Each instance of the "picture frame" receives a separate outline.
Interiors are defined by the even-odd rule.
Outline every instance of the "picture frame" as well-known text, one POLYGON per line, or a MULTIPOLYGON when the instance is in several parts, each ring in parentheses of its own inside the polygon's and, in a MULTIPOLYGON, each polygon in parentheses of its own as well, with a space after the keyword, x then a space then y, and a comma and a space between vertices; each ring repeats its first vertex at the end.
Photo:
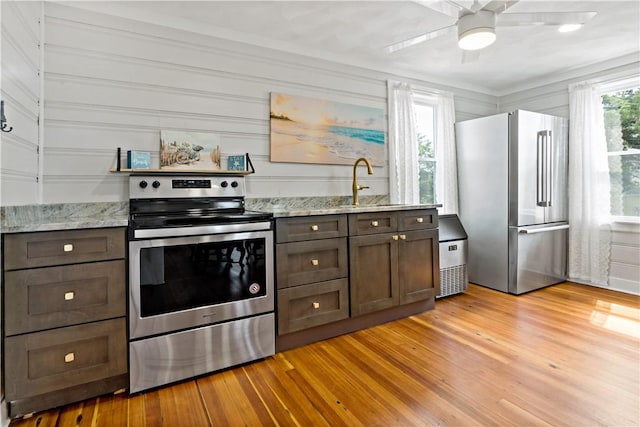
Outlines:
POLYGON ((151 154, 149 151, 127 150, 127 168, 132 169, 151 169, 151 154))
POLYGON ((323 99, 318 99, 272 92, 270 96, 270 162, 329 164, 352 165, 355 160, 361 157, 367 158, 373 166, 384 166, 386 159, 385 114, 384 108, 344 103, 323 99))
POLYGON ((246 154, 232 154, 228 156, 228 162, 227 169, 231 171, 246 171, 247 167, 246 154))
POLYGON ((221 164, 220 136, 214 133, 200 132, 189 132, 165 130, 161 130, 160 135, 160 169, 171 171, 215 171, 221 169, 221 164))

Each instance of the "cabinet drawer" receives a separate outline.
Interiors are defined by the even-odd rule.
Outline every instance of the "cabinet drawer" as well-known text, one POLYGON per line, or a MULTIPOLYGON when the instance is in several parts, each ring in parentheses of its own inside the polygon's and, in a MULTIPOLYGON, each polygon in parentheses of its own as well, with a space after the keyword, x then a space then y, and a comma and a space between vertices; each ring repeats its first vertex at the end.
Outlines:
POLYGON ((5 366, 11 366, 5 372, 5 395, 7 401, 38 395, 127 373, 127 342, 125 317, 100 322, 5 338, 5 366))
POLYGON ((101 228, 97 229, 73 230, 29 233, 9 234, 5 235, 4 259, 5 265, 5 270, 39 267, 124 258, 125 250, 125 228, 101 228))
POLYGON ((88 264, 9 271, 5 273, 5 299, 11 303, 5 305, 5 332, 7 336, 34 331, 117 317, 125 315, 125 260, 116 260, 88 264))
POLYGON ((290 288, 278 291, 277 295, 278 307, 278 334, 280 335, 344 319, 348 318, 349 314, 348 289, 348 279, 341 279, 290 288))
POLYGON ((438 228, 438 214, 436 209, 423 209, 417 210, 398 211, 398 230, 402 231, 406 231, 431 228, 438 228))
POLYGON ((276 222, 276 239, 277 243, 303 241, 308 240, 334 238, 347 236, 347 222, 346 215, 324 215, 322 216, 315 216, 288 218, 279 218, 276 222))
POLYGON ((352 214, 348 216, 349 226, 349 235, 352 236, 374 234, 398 231, 397 230, 397 211, 393 211, 389 212, 378 212, 372 213, 352 214))
POLYGON ((304 284, 340 278, 347 277, 348 268, 347 237, 341 238, 276 244, 277 288, 281 289, 304 284))

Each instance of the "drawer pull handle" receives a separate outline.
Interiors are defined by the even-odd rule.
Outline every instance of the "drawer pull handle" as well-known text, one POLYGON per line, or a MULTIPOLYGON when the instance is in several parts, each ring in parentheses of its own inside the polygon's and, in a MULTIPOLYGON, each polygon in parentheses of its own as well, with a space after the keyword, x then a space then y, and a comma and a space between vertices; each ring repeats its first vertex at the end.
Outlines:
POLYGON ((73 300, 75 297, 75 292, 73 291, 68 291, 70 292, 65 292, 64 296, 64 300, 67 301, 73 300))
POLYGON ((402 234, 400 236, 400 240, 406 240, 406 235, 402 234))
POLYGON ((423 218, 419 217, 417 219, 416 217, 416 222, 419 223, 423 223, 423 218))
POLYGON ((319 230, 319 226, 317 225, 312 225, 311 228, 312 231, 317 231, 319 230))
POLYGON ((64 359, 65 363, 69 363, 74 361, 75 359, 75 354, 72 352, 65 354, 64 359))
POLYGON ((314 303, 312 304, 314 309, 319 309, 320 307, 320 303, 316 302, 312 302, 314 303))
POLYGON ((379 224, 378 221, 371 221, 371 226, 374 227, 378 227, 379 224))
POLYGON ((399 240, 399 236, 398 235, 394 235, 393 234, 392 239, 395 241, 399 240))
POLYGON ((312 258, 311 263, 314 266, 318 266, 319 264, 319 260, 317 259, 313 259, 312 258))
POLYGON ((64 252, 72 252, 74 248, 73 245, 74 244, 64 244, 63 249, 64 252))

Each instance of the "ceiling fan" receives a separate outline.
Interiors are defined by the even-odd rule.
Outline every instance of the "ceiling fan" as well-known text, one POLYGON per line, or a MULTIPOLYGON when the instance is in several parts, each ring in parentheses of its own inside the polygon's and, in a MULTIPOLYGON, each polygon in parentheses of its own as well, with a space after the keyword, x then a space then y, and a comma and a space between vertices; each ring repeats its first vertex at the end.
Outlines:
POLYGON ((456 19, 454 24, 395 43, 385 47, 386 52, 391 53, 444 35, 457 32, 458 36, 458 46, 465 51, 479 50, 488 46, 496 40, 495 26, 530 26, 543 25, 562 26, 568 31, 577 29, 595 16, 598 12, 542 12, 520 13, 502 13, 519 1, 517 0, 494 0, 488 1, 472 0, 439 0, 435 1, 423 0, 414 0, 415 2, 456 19))

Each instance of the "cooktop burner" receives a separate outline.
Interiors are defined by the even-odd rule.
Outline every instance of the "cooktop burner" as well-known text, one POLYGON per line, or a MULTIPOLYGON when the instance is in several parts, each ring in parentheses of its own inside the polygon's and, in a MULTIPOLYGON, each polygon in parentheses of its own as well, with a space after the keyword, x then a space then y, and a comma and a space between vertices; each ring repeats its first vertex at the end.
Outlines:
POLYGON ((151 175, 136 175, 130 177, 130 218, 129 225, 133 230, 187 227, 221 224, 255 222, 269 220, 274 216, 269 213, 245 210, 245 187, 244 176, 200 176, 194 177, 186 175, 155 176, 151 175))

